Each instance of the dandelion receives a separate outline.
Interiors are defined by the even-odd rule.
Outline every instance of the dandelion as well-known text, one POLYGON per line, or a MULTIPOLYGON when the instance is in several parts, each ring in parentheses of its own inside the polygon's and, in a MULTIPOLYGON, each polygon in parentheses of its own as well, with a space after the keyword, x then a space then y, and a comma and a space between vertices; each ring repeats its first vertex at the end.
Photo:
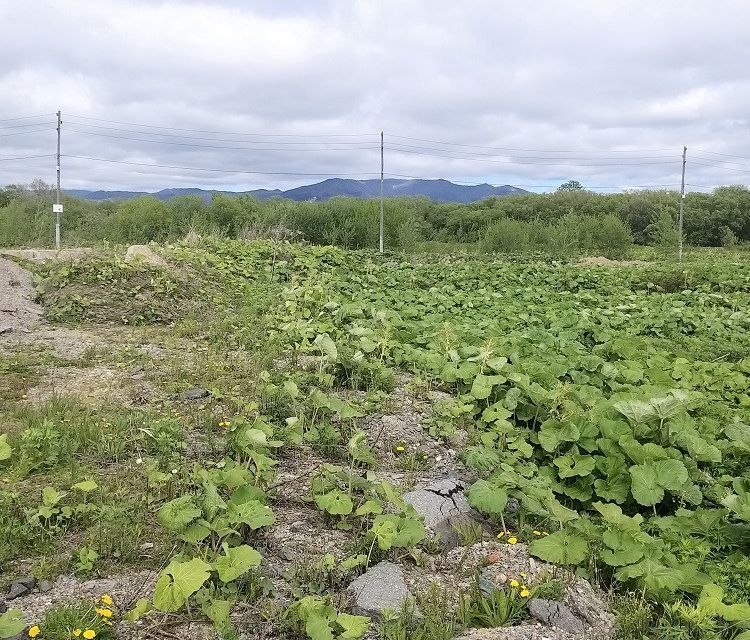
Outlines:
POLYGON ((87 640, 93 640, 96 636, 97 635, 95 630, 91 629, 88 629, 83 632, 83 637, 87 640))
POLYGON ((38 625, 34 625, 29 629, 28 633, 29 637, 34 638, 40 634, 41 633, 41 629, 38 625))
POLYGON ((549 533, 545 531, 543 531, 542 534, 544 536, 549 536, 549 533))
POLYGON ((503 538, 506 534, 508 532, 504 531, 502 531, 497 534, 497 538, 499 539, 503 538))
POLYGON ((114 603, 113 602, 112 598, 107 594, 105 594, 101 596, 101 600, 105 605, 110 606, 114 603))
POLYGON ((533 533, 533 535, 537 536, 541 536, 542 535, 541 531, 537 530, 534 530, 533 533))
POLYGON ((405 447, 400 445, 395 448, 395 450, 398 452, 403 452, 405 451, 405 447))
POLYGON ((517 580, 514 579, 510 581, 510 586, 513 588, 518 588, 520 584, 517 580))
POLYGON ((508 544, 515 545, 518 541, 516 537, 512 536, 507 539, 508 544))
POLYGON ((103 617, 107 618, 111 618, 113 614, 112 610, 111 610, 107 608, 99 608, 101 609, 96 609, 96 613, 103 617))
POLYGON ((73 630, 72 635, 76 637, 80 637, 82 630, 79 628, 77 628, 73 630))
POLYGON ((519 595, 524 598, 526 598, 530 596, 530 591, 526 588, 525 588, 521 590, 519 595))
POLYGON ((527 576, 528 575, 524 572, 520 572, 519 575, 521 577, 525 579, 527 576))

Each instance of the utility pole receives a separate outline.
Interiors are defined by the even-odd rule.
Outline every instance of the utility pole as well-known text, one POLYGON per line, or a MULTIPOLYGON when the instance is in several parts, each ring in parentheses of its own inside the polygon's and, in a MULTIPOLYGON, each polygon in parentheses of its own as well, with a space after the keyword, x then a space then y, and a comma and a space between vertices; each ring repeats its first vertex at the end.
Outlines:
POLYGON ((379 249, 380 253, 384 253, 384 200, 383 202, 384 194, 384 135, 381 129, 381 143, 380 147, 381 155, 380 190, 380 206, 379 229, 379 249))
POLYGON ((678 260, 682 262, 683 250, 683 220, 685 197, 685 181, 686 159, 687 147, 683 146, 682 163, 681 187, 679 212, 678 229, 679 242, 678 249, 678 260))
POLYGON ((63 210, 63 206, 61 202, 60 195, 61 163, 60 157, 61 141, 61 110, 57 111, 57 142, 56 165, 56 199, 52 210, 55 215, 55 245, 58 251, 61 247, 61 215, 63 210))

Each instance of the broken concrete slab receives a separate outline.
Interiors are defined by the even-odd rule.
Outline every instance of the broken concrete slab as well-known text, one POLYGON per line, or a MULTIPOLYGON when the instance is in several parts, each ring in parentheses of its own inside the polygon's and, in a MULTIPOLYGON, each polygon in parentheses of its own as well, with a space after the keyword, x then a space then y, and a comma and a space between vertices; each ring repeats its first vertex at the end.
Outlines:
POLYGON ((354 600, 353 610, 359 615, 379 616, 386 609, 396 612, 400 610, 405 599, 410 596, 401 567, 388 561, 383 561, 368 570, 350 584, 347 590, 354 600))
POLYGON ((529 611, 534 618, 545 624, 556 627, 575 634, 583 633, 585 629, 584 623, 578 618, 573 613, 566 605, 560 602, 538 598, 532 598, 528 604, 529 611))
POLYGON ((483 525, 484 521, 480 515, 471 508, 464 493, 465 483, 459 480, 447 478, 430 484, 405 494, 403 498, 406 503, 411 505, 419 515, 423 517, 426 526, 450 549, 457 547, 461 541, 455 528, 463 524, 476 523, 483 525))

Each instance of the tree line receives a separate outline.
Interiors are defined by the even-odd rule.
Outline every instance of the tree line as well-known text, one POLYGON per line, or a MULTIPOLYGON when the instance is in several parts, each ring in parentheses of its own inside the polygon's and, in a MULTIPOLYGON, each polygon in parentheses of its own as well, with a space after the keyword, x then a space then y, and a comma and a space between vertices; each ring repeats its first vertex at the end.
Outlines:
MULTIPOLYGON (((563 188, 553 193, 492 197, 471 204, 439 203, 423 197, 388 198, 385 202, 385 239, 388 247, 410 250, 432 243, 469 245, 487 251, 520 251, 583 252, 622 257, 633 243, 675 245, 679 195, 672 191, 639 191, 604 195, 576 188, 563 188)), ((63 235, 67 245, 84 245, 105 242, 132 244, 175 240, 190 232, 235 237, 277 236, 302 239, 317 244, 333 244, 349 248, 376 247, 378 240, 378 201, 340 197, 318 202, 300 202, 279 198, 262 201, 246 195, 215 194, 208 203, 200 196, 177 196, 165 201, 148 196, 121 201, 93 201, 64 196, 63 235)), ((750 191, 745 186, 719 187, 711 193, 689 193, 685 199, 684 234, 686 243, 701 246, 728 246, 750 240, 750 191)), ((51 209, 54 193, 51 186, 37 180, 29 185, 13 185, 0 189, 0 246, 49 246, 54 236, 51 209)))

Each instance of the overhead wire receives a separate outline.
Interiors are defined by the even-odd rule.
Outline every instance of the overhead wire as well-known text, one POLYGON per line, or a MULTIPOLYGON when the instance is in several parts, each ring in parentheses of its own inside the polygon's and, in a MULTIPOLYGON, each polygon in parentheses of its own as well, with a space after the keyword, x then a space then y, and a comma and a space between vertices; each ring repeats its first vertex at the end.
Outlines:
POLYGON ((211 172, 226 173, 239 173, 263 175, 308 176, 323 176, 330 177, 364 175, 380 175, 380 172, 340 173, 324 173, 261 171, 242 169, 224 169, 200 167, 194 167, 178 165, 172 165, 131 161, 75 155, 61 154, 61 157, 68 158, 111 163, 139 166, 211 172))

